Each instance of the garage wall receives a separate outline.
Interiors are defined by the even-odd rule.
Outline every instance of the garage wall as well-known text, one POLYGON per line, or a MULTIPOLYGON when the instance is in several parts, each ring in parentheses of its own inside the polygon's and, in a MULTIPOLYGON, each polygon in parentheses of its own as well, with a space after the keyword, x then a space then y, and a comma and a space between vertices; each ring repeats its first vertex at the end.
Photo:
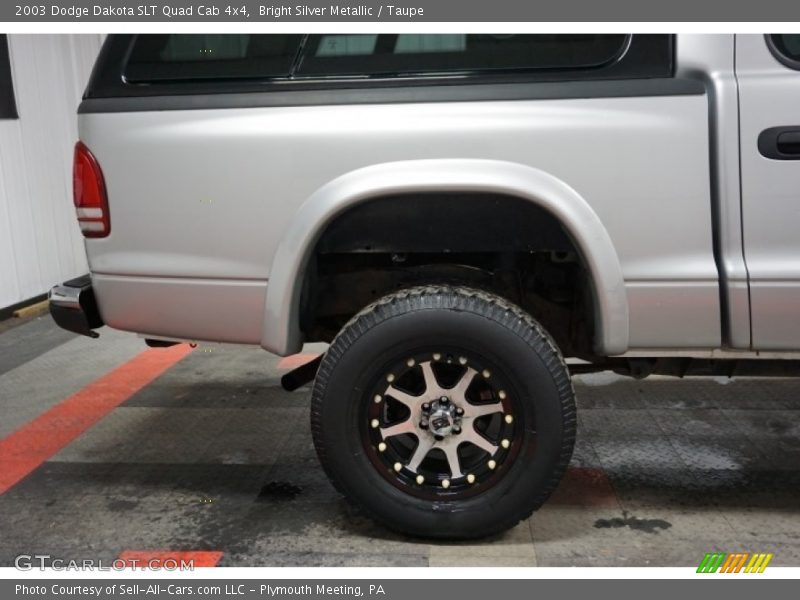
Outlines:
POLYGON ((77 138, 76 108, 102 41, 101 35, 8 35, 12 76, 19 119, 0 119, 0 309, 42 294, 55 284, 88 271, 82 238, 75 219, 72 203, 71 167, 73 146, 77 138))

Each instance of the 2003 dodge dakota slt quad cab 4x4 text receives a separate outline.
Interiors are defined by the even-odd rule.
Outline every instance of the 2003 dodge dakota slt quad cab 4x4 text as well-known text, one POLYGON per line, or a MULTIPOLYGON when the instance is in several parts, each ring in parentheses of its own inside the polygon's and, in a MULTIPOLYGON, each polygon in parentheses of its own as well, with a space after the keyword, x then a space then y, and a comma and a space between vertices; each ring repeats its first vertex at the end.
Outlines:
POLYGON ((143 335, 153 345, 198 341, 259 345, 278 356, 297 353, 304 342, 330 342, 325 356, 284 378, 289 388, 314 379, 311 414, 313 437, 322 465, 339 490, 372 517, 405 533, 433 537, 478 537, 509 528, 541 505, 558 483, 571 457, 577 423, 570 372, 609 370, 640 377, 652 374, 797 374, 800 335, 800 35, 114 35, 106 39, 81 104, 74 170, 76 214, 85 238, 91 274, 53 288, 50 309, 59 325, 93 337, 102 324, 143 335))

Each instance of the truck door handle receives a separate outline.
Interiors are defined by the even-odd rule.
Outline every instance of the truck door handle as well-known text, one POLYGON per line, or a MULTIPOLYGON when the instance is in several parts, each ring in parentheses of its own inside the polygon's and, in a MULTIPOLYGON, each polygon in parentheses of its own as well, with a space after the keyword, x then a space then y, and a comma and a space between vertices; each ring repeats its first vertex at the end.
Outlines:
POLYGON ((758 138, 758 147, 759 151, 764 157, 779 160, 800 160, 800 126, 783 126, 769 128, 762 131, 758 138))

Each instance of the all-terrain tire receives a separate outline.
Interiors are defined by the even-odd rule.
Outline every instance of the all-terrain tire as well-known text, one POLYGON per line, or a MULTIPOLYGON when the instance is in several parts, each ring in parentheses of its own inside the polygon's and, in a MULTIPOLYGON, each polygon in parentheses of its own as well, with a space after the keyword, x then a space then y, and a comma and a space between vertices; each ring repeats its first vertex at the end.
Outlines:
MULTIPOLYGON (((512 527, 542 505, 557 486, 571 458, 575 438, 576 420, 574 393, 567 368, 553 340, 531 316, 517 306, 495 295, 465 287, 427 286, 403 290, 382 298, 355 315, 334 339, 319 368, 312 392, 311 423, 314 442, 321 464, 335 487, 367 515, 401 533, 430 538, 464 539, 487 536, 512 527), (401 461, 384 465, 381 461, 394 450, 375 438, 379 420, 368 416, 382 397, 380 391, 404 363, 416 369, 428 355, 439 364, 489 365, 493 368, 475 366, 484 377, 502 382, 503 392, 482 392, 485 396, 506 398, 499 427, 513 427, 514 439, 497 441, 496 461, 488 456, 469 459, 491 467, 481 479, 463 472, 459 480, 446 473, 436 476, 427 471, 424 484, 417 486, 422 468, 409 473, 401 461)), ((459 442, 457 453, 470 445, 459 442)))

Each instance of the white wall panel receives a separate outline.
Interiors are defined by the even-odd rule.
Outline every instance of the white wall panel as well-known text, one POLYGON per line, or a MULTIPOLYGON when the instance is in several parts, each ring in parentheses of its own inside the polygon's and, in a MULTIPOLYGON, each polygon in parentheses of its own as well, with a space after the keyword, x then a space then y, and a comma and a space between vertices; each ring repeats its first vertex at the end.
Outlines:
POLYGON ((76 109, 102 40, 101 35, 8 35, 9 48, 19 120, 0 120, 0 309, 45 292, 53 285, 87 271, 83 242, 76 222, 71 197, 71 169, 73 145, 77 138, 76 109))

